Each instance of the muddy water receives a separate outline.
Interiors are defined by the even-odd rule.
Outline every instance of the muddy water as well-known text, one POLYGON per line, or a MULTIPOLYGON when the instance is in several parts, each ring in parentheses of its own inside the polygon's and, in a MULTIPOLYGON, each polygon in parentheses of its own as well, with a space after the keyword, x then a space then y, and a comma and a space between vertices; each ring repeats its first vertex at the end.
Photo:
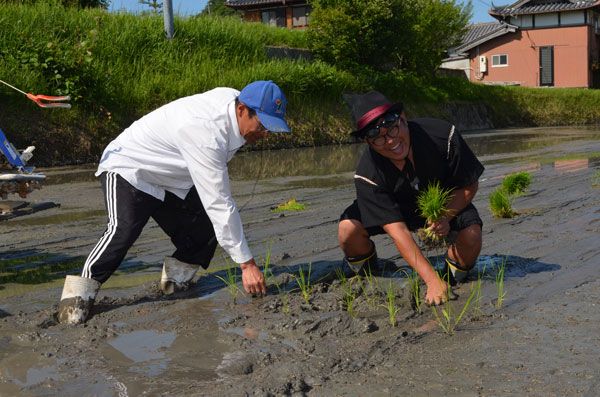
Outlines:
MULTIPOLYGON (((254 254, 262 264, 268 253, 282 293, 270 282, 270 296, 254 300, 240 292, 235 301, 215 275, 204 271, 191 291, 166 298, 155 288, 162 258, 173 249, 156 224, 150 222, 126 258, 119 272, 102 287, 88 324, 70 328, 56 323, 55 314, 64 274, 77 270, 49 269, 50 282, 0 285, 0 395, 105 395, 109 396, 158 395, 527 395, 597 395, 600 343, 597 325, 600 320, 600 282, 597 270, 600 265, 600 187, 594 185, 600 171, 600 130, 588 127, 469 132, 464 137, 486 167, 475 202, 484 221, 484 246, 477 265, 483 276, 478 310, 470 309, 451 337, 444 334, 428 307, 420 315, 411 308, 410 292, 400 271, 405 265, 391 241, 380 235, 374 238, 385 271, 364 287, 371 292, 363 294, 355 281, 357 316, 351 316, 341 300, 342 288, 332 275, 341 258, 336 236, 337 216, 354 198, 352 173, 364 146, 359 145, 240 154, 230 164, 232 186, 254 254), (531 171, 534 180, 527 194, 514 199, 515 219, 496 219, 490 215, 486 198, 506 174, 522 170, 531 171), (305 275, 310 267, 313 286, 308 304, 302 297, 295 282, 301 267, 305 275), (307 206, 307 211, 275 213, 269 209, 293 197, 307 206), (392 281, 398 313, 392 327, 384 291, 392 281), (506 266, 503 303, 499 305, 495 269, 506 266)), ((102 196, 91 166, 45 169, 49 184, 29 197, 33 201, 59 201, 61 207, 0 223, 0 265, 3 272, 36 268, 52 258, 66 261, 86 257, 105 227, 102 196)), ((457 288, 458 299, 453 310, 461 310, 475 282, 457 288)), ((220 250, 209 269, 224 277, 227 260, 220 250)), ((434 263, 441 251, 428 253, 434 263)))

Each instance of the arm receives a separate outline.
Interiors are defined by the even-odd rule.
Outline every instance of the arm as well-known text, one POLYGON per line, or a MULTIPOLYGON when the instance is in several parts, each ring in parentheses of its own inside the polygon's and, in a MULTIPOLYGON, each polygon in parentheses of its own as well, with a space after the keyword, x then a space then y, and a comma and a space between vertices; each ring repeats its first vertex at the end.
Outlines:
POLYGON ((245 237, 240 216, 232 197, 226 160, 227 153, 221 150, 207 147, 190 146, 180 150, 186 162, 202 203, 213 225, 217 240, 223 248, 242 269, 242 282, 247 293, 254 294, 266 294, 266 287, 264 277, 252 256, 245 237))
POLYGON ((436 222, 431 223, 430 226, 431 230, 440 236, 444 236, 448 234, 450 230, 449 222, 453 219, 455 215, 459 213, 470 203, 471 203, 477 192, 478 188, 478 180, 472 184, 464 188, 454 190, 447 207, 449 210, 448 214, 444 217, 436 222))
POLYGON ((427 292, 425 300, 428 304, 439 304, 447 301, 447 285, 438 277, 436 272, 423 255, 421 251, 415 242, 409 230, 404 222, 396 222, 382 226, 386 233, 391 237, 400 253, 409 265, 416 270, 419 275, 427 285, 427 292))

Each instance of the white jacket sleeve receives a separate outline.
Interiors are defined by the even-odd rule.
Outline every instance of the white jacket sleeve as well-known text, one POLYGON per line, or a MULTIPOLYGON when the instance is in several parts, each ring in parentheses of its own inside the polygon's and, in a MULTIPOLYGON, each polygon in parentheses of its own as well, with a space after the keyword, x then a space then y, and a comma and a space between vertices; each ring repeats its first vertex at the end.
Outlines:
POLYGON ((219 148, 195 144, 179 148, 186 162, 193 181, 203 205, 213 225, 217 240, 222 247, 236 263, 243 263, 253 258, 244 234, 240 216, 231 193, 227 164, 227 151, 219 148))

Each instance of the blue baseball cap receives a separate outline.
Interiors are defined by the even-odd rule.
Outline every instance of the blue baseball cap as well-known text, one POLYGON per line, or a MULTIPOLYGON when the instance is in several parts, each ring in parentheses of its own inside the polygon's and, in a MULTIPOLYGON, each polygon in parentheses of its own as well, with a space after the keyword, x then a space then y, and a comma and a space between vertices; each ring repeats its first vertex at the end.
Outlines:
POLYGON ((291 133, 290 128, 284 118, 286 109, 286 100, 285 96, 281 90, 272 80, 267 81, 256 81, 249 84, 241 90, 238 99, 247 106, 255 111, 262 125, 268 130, 272 132, 291 133))

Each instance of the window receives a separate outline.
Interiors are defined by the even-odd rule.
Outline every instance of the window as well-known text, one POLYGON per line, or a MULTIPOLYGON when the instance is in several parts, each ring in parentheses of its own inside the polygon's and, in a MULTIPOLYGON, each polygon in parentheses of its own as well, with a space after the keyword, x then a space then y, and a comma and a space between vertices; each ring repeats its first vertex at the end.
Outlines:
POLYGON ((501 54, 497 55, 492 55, 492 67, 508 66, 508 55, 506 54, 501 54))
POLYGON ((280 8, 278 9, 273 9, 261 12, 262 23, 269 26, 286 27, 285 8, 280 8))
POLYGON ((298 7, 294 7, 292 10, 293 17, 292 22, 292 26, 296 27, 307 26, 310 20, 309 15, 313 8, 309 6, 300 6, 298 7))

